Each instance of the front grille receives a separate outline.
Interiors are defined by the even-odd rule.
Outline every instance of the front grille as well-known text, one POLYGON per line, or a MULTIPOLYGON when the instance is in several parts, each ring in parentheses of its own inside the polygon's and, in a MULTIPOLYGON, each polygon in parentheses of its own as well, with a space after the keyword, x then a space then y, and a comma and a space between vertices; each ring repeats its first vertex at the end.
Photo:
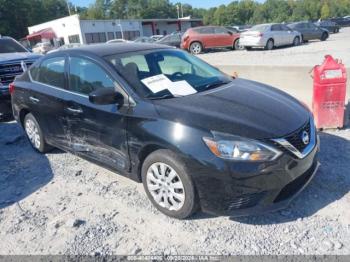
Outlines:
MULTIPOLYGON (((0 81, 3 85, 7 85, 14 81, 15 77, 22 74, 23 72, 23 70, 21 64, 22 59, 21 61, 12 62, 10 63, 0 64, 0 81)), ((34 61, 24 61, 27 67, 28 68, 32 65, 34 61)))
POLYGON ((303 174, 285 186, 280 192, 274 201, 274 203, 280 202, 281 201, 286 200, 291 197, 299 191, 310 179, 315 170, 317 163, 315 163, 312 167, 303 174))
POLYGON ((311 137, 310 128, 310 121, 308 121, 304 126, 292 134, 284 138, 288 141, 288 142, 296 148, 299 152, 303 152, 303 151, 308 145, 309 144, 305 144, 302 140, 302 134, 305 130, 308 134, 310 138, 311 137))
POLYGON ((234 210, 239 209, 252 207, 258 204, 258 203, 264 196, 266 192, 258 192, 260 193, 249 194, 243 195, 237 198, 231 199, 228 202, 228 210, 234 210))

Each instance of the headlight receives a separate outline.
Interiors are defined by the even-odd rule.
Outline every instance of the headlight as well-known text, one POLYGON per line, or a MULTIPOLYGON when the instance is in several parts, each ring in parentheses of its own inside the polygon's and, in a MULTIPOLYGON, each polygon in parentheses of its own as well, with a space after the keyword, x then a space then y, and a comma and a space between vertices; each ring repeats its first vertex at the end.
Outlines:
POLYGON ((215 138, 203 137, 203 140, 213 154, 220 158, 227 159, 245 161, 269 161, 274 160, 279 157, 282 153, 281 151, 258 141, 248 139, 236 136, 221 133, 217 132, 212 132, 215 138))

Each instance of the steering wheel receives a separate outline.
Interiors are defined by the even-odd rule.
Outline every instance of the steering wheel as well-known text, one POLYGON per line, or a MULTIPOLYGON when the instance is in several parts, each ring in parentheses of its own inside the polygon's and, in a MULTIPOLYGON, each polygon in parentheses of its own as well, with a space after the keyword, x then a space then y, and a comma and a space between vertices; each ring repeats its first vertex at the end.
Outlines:
POLYGON ((171 77, 172 79, 173 77, 176 78, 183 77, 185 75, 181 72, 176 72, 172 74, 171 77))

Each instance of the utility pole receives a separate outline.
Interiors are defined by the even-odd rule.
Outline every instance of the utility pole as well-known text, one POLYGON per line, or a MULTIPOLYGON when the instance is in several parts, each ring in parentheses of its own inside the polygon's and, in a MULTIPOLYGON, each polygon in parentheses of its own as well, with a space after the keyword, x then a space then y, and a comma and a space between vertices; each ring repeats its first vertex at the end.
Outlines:
POLYGON ((180 9, 179 5, 176 5, 177 13, 178 20, 180 17, 180 9))
POLYGON ((183 12, 183 8, 182 4, 180 4, 181 10, 181 15, 182 19, 184 16, 183 12))
POLYGON ((68 8, 69 16, 71 16, 71 12, 68 0, 66 0, 67 8, 68 8))

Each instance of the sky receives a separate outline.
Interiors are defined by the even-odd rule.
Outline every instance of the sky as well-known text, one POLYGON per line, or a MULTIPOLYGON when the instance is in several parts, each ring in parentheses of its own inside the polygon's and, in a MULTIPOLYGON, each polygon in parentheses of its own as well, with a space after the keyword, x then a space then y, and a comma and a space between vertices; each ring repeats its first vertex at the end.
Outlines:
MULTIPOLYGON (((218 6, 222 4, 228 4, 232 2, 232 0, 186 0, 188 1, 184 0, 182 1, 180 0, 171 0, 171 2, 181 2, 190 4, 194 7, 201 8, 208 8, 218 6)), ((95 0, 70 0, 70 2, 79 6, 86 6, 86 7, 95 2, 93 1, 95 0)), ((261 2, 264 0, 259 0, 257 1, 261 2)))

